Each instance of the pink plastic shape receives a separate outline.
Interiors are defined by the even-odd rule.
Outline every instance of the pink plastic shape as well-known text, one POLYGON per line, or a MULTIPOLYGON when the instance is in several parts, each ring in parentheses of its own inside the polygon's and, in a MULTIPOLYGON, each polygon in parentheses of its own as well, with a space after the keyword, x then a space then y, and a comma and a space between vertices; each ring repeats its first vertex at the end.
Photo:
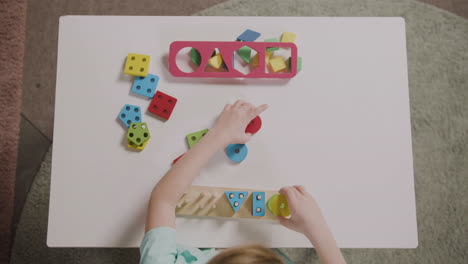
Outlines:
POLYGON ((204 77, 227 78, 235 78, 239 77, 244 78, 291 78, 295 76, 297 72, 297 47, 294 43, 284 42, 242 42, 238 41, 230 42, 187 41, 175 41, 170 44, 169 61, 169 70, 172 75, 176 77, 204 77), (290 48, 291 54, 291 63, 290 72, 284 73, 267 73, 265 65, 265 52, 268 47, 290 48), (249 73, 245 74, 235 69, 233 65, 233 53, 243 46, 247 46, 257 51, 259 56, 258 61, 258 66, 249 73), (176 63, 176 56, 179 51, 187 47, 191 47, 197 49, 201 56, 201 63, 197 70, 190 73, 184 72, 179 69, 176 63), (206 72, 203 65, 207 65, 212 53, 215 48, 217 48, 221 54, 227 68, 227 72, 206 72))

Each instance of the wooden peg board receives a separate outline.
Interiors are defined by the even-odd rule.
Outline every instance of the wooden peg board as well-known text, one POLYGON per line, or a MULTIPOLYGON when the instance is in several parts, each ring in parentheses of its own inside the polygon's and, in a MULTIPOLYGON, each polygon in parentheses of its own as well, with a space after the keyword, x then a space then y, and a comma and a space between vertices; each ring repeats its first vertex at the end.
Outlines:
POLYGON ((256 190, 250 189, 230 188, 199 186, 193 186, 180 199, 176 208, 176 215, 181 216, 187 215, 192 216, 218 217, 241 218, 265 219, 276 220, 278 219, 270 212, 267 207, 267 201, 274 195, 278 193, 276 191, 256 190), (265 192, 265 216, 252 216, 252 192, 265 192), (249 193, 237 212, 234 212, 225 194, 226 191, 246 191, 249 193))

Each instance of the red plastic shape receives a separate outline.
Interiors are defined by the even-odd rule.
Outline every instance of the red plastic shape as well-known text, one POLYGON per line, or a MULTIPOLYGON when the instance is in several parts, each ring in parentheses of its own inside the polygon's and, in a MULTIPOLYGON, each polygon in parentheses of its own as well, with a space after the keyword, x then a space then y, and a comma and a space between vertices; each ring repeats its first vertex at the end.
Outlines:
POLYGON ((204 77, 227 78, 291 78, 295 76, 297 72, 297 47, 294 43, 286 42, 242 42, 238 41, 230 42, 191 41, 175 41, 171 43, 169 53, 169 70, 172 75, 176 77, 204 77), (289 48, 291 53, 291 65, 290 72, 282 73, 266 72, 265 58, 266 48, 270 47, 289 48), (245 74, 235 69, 233 65, 233 55, 237 50, 243 46, 247 46, 257 51, 259 56, 258 61, 258 66, 249 73, 245 74), (176 61, 176 55, 181 49, 191 47, 197 49, 201 56, 201 62, 200 67, 194 71, 189 73, 181 71, 178 67, 176 61), (227 72, 207 72, 203 66, 203 65, 207 65, 212 53, 217 48, 221 54, 227 68, 227 72))

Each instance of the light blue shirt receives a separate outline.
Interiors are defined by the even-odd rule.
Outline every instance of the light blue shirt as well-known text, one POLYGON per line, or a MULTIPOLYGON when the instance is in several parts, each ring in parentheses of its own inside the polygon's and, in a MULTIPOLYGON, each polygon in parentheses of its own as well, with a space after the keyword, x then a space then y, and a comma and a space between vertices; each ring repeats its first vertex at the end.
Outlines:
MULTIPOLYGON (((201 249, 179 245, 176 242, 176 230, 169 227, 158 227, 146 232, 140 247, 140 264, 205 264, 218 253, 214 249, 201 249)), ((281 257, 286 264, 292 264, 293 262, 283 253, 278 249, 273 249, 273 251, 281 257)))
POLYGON ((202 250, 197 248, 187 247, 176 244, 176 230, 169 227, 158 227, 147 232, 144 237, 140 247, 140 264, 206 264, 217 252, 213 249, 202 250))

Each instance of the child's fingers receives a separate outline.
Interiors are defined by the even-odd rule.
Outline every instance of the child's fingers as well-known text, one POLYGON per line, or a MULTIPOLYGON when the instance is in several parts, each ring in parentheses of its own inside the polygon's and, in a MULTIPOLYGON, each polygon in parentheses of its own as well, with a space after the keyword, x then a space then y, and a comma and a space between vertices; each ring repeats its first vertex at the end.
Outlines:
POLYGON ((255 108, 253 115, 254 113, 254 117, 259 115, 263 112, 268 108, 268 105, 266 104, 262 104, 264 105, 261 105, 255 108))
POLYGON ((233 107, 238 107, 244 104, 245 102, 241 100, 237 100, 233 105, 233 107))
POLYGON ((291 187, 284 187, 279 190, 279 193, 285 196, 292 210, 295 207, 297 199, 297 195, 296 192, 298 191, 291 187))
POLYGON ((306 195, 307 193, 307 192, 304 186, 300 185, 294 185, 293 187, 299 191, 302 195, 306 195))

